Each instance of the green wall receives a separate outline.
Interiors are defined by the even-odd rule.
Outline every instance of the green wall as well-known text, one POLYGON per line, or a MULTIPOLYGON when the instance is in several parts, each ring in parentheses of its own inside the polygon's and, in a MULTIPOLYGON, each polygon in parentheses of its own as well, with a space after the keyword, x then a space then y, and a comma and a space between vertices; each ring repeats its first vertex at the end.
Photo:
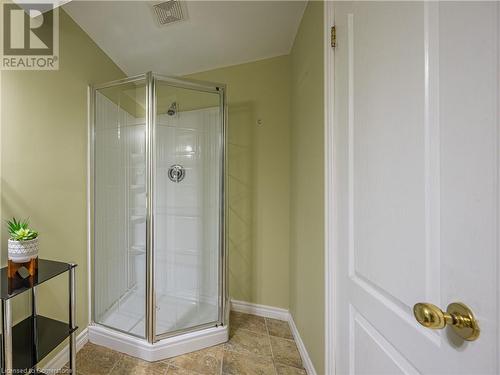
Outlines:
MULTIPOLYGON (((323 179, 323 2, 310 1, 307 7, 290 55, 193 74, 190 78, 227 84, 229 114, 228 137, 229 260, 230 294, 234 299, 285 308, 289 308, 318 373, 323 373, 324 347, 323 179)), ((61 51, 60 70, 55 72, 3 72, 1 79, 1 188, 2 220, 13 216, 30 217, 33 225, 41 234, 41 257, 78 262, 78 326, 87 326, 86 197, 87 84, 112 80, 125 76, 120 70, 63 11, 61 17, 61 51)), ((56 280, 40 291, 40 299, 51 302, 40 307, 48 313, 61 319, 65 319, 67 284, 56 280)), ((2 254, 5 261, 7 235, 2 227, 2 254)))
POLYGON ((323 62, 323 1, 310 1, 307 6, 291 54, 292 77, 291 112, 291 173, 290 184, 291 188, 290 199, 290 310, 300 333, 318 373, 322 375, 324 367, 324 159, 324 127, 323 62))
POLYGON ((229 201, 228 226, 230 294, 233 299, 287 308, 289 304, 289 192, 290 170, 289 166, 290 144, 290 71, 289 55, 190 75, 194 79, 226 83, 229 115, 228 132, 228 195, 229 201))
MULTIPOLYGON (((86 327, 88 320, 87 289, 87 245, 86 204, 87 142, 87 84, 122 78, 124 74, 62 10, 60 16, 60 69, 56 71, 3 71, 1 78, 1 198, 2 235, 1 244, 2 264, 6 263, 7 237, 4 220, 13 217, 30 217, 32 226, 40 232, 40 257, 77 263, 77 323, 81 330, 86 327)), ((67 319, 67 276, 60 276, 39 288, 40 312, 60 319, 67 319)), ((27 308, 18 304, 14 312, 19 313, 27 308)))

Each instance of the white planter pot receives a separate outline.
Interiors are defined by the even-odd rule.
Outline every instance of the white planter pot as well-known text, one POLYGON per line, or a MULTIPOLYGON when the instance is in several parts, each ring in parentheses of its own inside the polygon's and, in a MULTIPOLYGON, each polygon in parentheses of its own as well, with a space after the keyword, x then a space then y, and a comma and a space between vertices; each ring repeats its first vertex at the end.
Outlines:
POLYGON ((24 263, 29 261, 34 258, 38 257, 39 249, 39 241, 38 237, 32 240, 20 241, 8 240, 8 259, 15 263, 24 263))

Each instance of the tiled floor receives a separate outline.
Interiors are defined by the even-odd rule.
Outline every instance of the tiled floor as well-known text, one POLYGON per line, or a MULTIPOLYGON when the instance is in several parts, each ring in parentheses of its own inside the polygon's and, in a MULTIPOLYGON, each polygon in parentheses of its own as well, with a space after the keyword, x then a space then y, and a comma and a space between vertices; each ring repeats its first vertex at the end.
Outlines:
POLYGON ((287 322, 259 317, 253 315, 231 312, 230 341, 224 344, 166 360, 152 363, 147 362, 90 343, 85 345, 77 355, 77 371, 79 375, 218 375, 306 375, 298 350, 287 322))

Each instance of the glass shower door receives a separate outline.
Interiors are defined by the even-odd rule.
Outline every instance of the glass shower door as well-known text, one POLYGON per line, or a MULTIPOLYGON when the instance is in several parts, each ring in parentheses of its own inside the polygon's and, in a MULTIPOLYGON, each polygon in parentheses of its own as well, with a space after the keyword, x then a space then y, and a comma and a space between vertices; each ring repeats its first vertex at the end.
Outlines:
POLYGON ((161 338, 176 332, 216 323, 220 320, 222 280, 221 272, 222 164, 223 141, 222 94, 214 87, 201 90, 193 85, 156 79, 155 153, 154 212, 155 303, 156 307, 155 326, 156 336, 161 338))
POLYGON ((145 285, 146 263, 146 159, 145 151, 146 139, 146 107, 145 102, 147 85, 145 78, 131 79, 100 88, 96 88, 94 98, 94 151, 93 170, 94 218, 93 222, 94 262, 93 274, 94 286, 94 321, 105 326, 141 337, 145 337, 145 312, 146 300, 145 285))

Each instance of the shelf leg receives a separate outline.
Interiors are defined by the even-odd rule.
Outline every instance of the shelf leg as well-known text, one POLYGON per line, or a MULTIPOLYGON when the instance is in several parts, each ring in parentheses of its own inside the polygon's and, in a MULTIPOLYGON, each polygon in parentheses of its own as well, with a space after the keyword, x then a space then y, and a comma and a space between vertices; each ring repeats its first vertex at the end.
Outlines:
POLYGON ((2 301, 2 322, 3 338, 4 358, 3 369, 5 374, 13 374, 13 357, 12 334, 12 321, 11 300, 7 299, 2 301))
POLYGON ((76 264, 70 264, 69 277, 69 324, 72 331, 69 338, 69 368, 71 374, 76 374, 76 332, 74 331, 76 326, 76 295, 75 278, 75 274, 76 264))
POLYGON ((37 306, 36 301, 37 291, 35 285, 31 290, 32 314, 33 317, 37 316, 37 306))
MULTIPOLYGON (((37 318, 37 291, 35 285, 31 290, 31 302, 32 312, 33 330, 35 337, 33 350, 35 361, 35 363, 38 358, 38 340, 37 333, 38 335, 37 323, 38 325, 37 318)), ((36 364, 35 367, 35 373, 37 373, 38 369, 36 364)))

